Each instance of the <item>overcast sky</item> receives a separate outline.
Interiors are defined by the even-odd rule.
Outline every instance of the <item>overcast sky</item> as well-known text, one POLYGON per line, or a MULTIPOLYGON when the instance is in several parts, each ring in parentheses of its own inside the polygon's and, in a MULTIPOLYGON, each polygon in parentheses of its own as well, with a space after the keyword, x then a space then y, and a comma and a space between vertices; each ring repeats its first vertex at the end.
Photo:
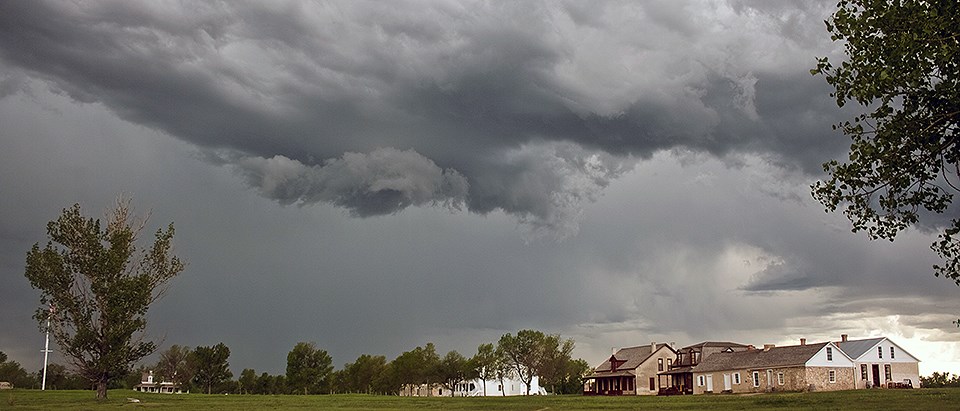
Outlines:
POLYGON ((809 196, 809 184, 823 177, 820 163, 843 158, 850 142, 830 125, 856 114, 856 107, 838 110, 822 77, 809 75, 817 57, 843 58, 841 46, 831 42, 823 24, 836 1, 491 2, 449 1, 334 2, 44 1, 0 1, 0 349, 32 371, 40 368, 43 337, 31 316, 40 299, 23 275, 26 251, 36 242, 45 242, 45 224, 75 202, 90 216, 103 216, 119 193, 132 195, 137 212, 151 214, 149 230, 174 222, 176 252, 190 264, 150 312, 148 332, 167 346, 227 344, 232 368, 283 373, 287 352, 299 341, 312 341, 329 351, 338 367, 364 354, 396 355, 428 342, 468 355, 504 333, 530 327, 576 339, 575 355, 597 364, 615 347, 664 342, 685 346, 705 340, 782 344, 885 335, 921 359, 921 373, 944 370, 960 373, 960 330, 950 323, 960 312, 960 287, 932 275, 934 233, 911 229, 892 242, 870 242, 840 214, 828 214, 809 196))

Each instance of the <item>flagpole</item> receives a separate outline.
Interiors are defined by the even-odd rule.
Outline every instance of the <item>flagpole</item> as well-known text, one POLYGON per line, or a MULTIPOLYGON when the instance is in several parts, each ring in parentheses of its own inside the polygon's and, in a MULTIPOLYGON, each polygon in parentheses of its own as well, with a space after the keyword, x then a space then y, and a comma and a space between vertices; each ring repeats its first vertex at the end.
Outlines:
POLYGON ((43 351, 44 355, 43 372, 41 390, 45 390, 45 386, 47 374, 48 355, 51 351, 49 348, 49 332, 51 324, 50 318, 53 314, 54 310, 53 306, 51 306, 49 315, 47 321, 45 340, 45 346, 43 351))

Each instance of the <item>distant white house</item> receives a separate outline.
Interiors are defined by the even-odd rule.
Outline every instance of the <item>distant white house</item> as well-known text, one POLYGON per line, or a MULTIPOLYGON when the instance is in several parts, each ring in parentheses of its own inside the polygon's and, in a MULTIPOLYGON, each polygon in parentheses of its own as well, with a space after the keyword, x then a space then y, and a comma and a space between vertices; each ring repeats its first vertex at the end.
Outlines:
POLYGON ((911 354, 889 339, 884 337, 856 340, 848 340, 847 335, 843 334, 840 341, 835 344, 846 354, 853 359, 856 372, 855 384, 857 389, 882 387, 887 388, 897 388, 920 387, 919 370, 919 360, 911 354))
MULTIPOLYGON (((458 384, 454 392, 454 396, 472 397, 477 396, 517 396, 526 394, 526 386, 518 379, 509 379, 505 378, 502 382, 497 379, 492 379, 484 381, 478 378, 458 384)), ((539 385, 539 378, 535 376, 531 380, 530 395, 546 395, 547 393, 545 389, 539 385)))
MULTIPOLYGON (((434 397, 439 396, 469 397, 482 396, 518 396, 526 394, 526 386, 518 379, 505 378, 502 382, 498 379, 492 379, 484 381, 478 378, 460 383, 452 393, 449 389, 445 388, 438 384, 431 384, 428 388, 427 384, 416 385, 408 384, 402 387, 399 395, 404 396, 434 397)), ((531 382, 530 395, 547 395, 545 389, 539 386, 539 377, 534 376, 531 382)))
POLYGON ((153 372, 152 371, 142 373, 141 383, 134 386, 134 390, 139 392, 179 394, 184 393, 179 385, 169 381, 159 382, 155 382, 153 372))

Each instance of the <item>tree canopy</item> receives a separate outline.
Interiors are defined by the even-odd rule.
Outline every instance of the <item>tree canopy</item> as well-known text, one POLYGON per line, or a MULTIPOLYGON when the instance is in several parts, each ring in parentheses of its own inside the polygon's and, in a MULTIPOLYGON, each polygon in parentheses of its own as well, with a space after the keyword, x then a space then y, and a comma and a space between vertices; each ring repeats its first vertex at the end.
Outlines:
POLYGON ((214 346, 198 346, 191 354, 188 360, 194 374, 193 378, 197 385, 205 390, 207 394, 211 393, 213 388, 225 381, 230 379, 233 375, 229 368, 229 360, 230 350, 226 345, 221 342, 214 346))
POLYGON ((827 58, 819 58, 813 74, 822 75, 836 89, 831 95, 841 107, 853 101, 869 111, 835 126, 852 139, 848 161, 829 161, 823 165, 830 178, 812 185, 813 196, 831 211, 841 208, 853 224, 853 231, 866 231, 871 239, 893 239, 904 229, 919 224, 940 231, 939 239, 930 246, 944 261, 934 266, 935 275, 952 279, 960 286, 960 219, 952 201, 960 186, 960 142, 957 135, 960 122, 960 7, 955 0, 840 0, 837 11, 825 22, 833 40, 844 42, 846 59, 836 66, 827 58))
POLYGON ((163 292, 167 283, 185 268, 179 258, 171 254, 174 231, 172 222, 165 230, 157 230, 152 247, 140 250, 135 243, 147 220, 136 220, 131 213, 128 200, 120 199, 103 227, 98 219, 83 217, 79 203, 63 210, 61 216, 47 225, 48 242, 41 248, 37 242, 27 254, 25 275, 33 288, 41 290, 40 306, 34 316, 43 330, 50 321, 50 331, 63 354, 84 378, 96 385, 98 399, 106 399, 108 382, 123 377, 134 363, 156 350, 156 344, 143 336, 148 308, 163 292))
POLYGON ((181 387, 186 388, 188 387, 193 378, 195 364, 190 364, 190 357, 192 352, 188 346, 174 345, 164 351, 160 352, 160 357, 154 369, 156 373, 155 377, 161 381, 166 381, 173 382, 181 387))
POLYGON ((288 384, 304 394, 321 393, 333 369, 332 359, 325 350, 318 349, 314 343, 300 342, 287 354, 286 380, 288 384))

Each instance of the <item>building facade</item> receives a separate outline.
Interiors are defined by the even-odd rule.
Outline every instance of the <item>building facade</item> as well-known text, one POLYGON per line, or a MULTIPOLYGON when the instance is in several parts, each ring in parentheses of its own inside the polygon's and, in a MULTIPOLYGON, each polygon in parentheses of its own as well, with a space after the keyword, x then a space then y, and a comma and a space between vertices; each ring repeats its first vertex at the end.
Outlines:
POLYGON ((854 389, 854 361, 845 354, 833 342, 809 344, 802 340, 801 345, 778 347, 766 344, 763 349, 754 348, 736 352, 723 352, 714 354, 706 358, 692 369, 694 381, 692 394, 717 393, 753 393, 783 391, 828 391, 854 389))
POLYGON ((868 388, 905 388, 920 387, 919 370, 919 360, 911 354, 892 341, 885 337, 855 340, 848 340, 847 335, 843 334, 837 346, 853 359, 856 372, 855 385, 857 389, 868 388))
POLYGON ((669 370, 678 353, 669 344, 658 344, 654 342, 648 345, 624 348, 619 349, 584 378, 584 395, 657 395, 661 386, 657 373, 669 370))

